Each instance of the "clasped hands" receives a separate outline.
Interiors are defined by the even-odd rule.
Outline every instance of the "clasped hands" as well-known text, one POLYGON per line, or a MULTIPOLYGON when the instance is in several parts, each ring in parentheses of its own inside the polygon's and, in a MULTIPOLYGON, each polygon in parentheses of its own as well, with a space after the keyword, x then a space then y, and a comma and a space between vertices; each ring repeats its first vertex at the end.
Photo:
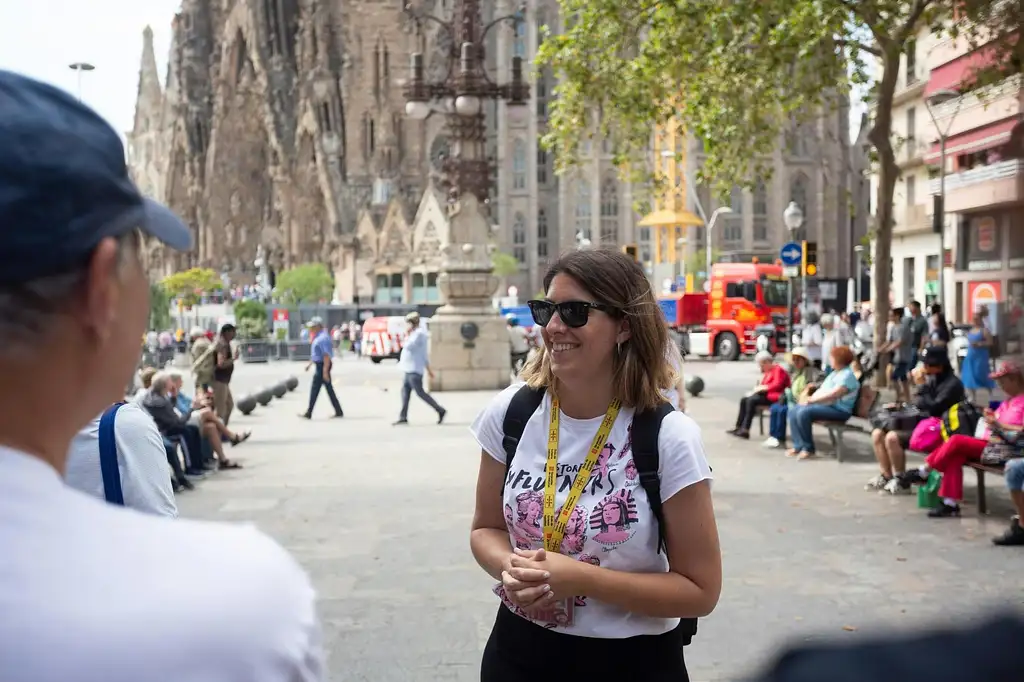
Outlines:
POLYGON ((517 548, 503 562, 501 577, 504 590, 509 600, 529 615, 545 611, 557 600, 572 597, 580 592, 579 578, 580 562, 567 556, 542 549, 534 550, 525 550, 517 548))

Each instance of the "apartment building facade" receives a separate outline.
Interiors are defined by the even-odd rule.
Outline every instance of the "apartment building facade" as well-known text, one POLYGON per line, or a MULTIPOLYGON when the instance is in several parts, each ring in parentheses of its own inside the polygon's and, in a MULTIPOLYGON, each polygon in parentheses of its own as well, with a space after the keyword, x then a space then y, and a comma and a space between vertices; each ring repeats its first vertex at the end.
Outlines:
POLYGON ((901 303, 914 299, 927 303, 942 301, 951 319, 965 321, 982 306, 1005 301, 1018 306, 1024 298, 1024 89, 1019 75, 982 89, 967 92, 972 71, 993 57, 989 47, 972 48, 963 40, 924 32, 908 49, 901 66, 893 112, 893 136, 901 175, 895 191, 892 254, 892 289, 894 302, 901 303), (944 222, 941 233, 934 230, 934 197, 944 196, 944 222), (940 136, 945 136, 945 155, 941 154, 940 136))

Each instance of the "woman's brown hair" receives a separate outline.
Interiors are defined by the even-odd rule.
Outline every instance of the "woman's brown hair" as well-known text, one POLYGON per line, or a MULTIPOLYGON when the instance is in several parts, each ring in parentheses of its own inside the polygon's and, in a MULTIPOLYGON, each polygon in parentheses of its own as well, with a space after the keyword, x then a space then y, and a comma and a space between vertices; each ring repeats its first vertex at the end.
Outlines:
MULTIPOLYGON (((616 396, 624 405, 638 410, 653 409, 666 400, 661 392, 674 386, 676 377, 666 358, 668 335, 666 323, 643 269, 638 263, 621 252, 602 249, 582 249, 566 253, 550 266, 544 278, 544 291, 548 290, 555 276, 562 274, 570 277, 593 296, 595 302, 609 307, 614 318, 628 321, 631 336, 614 354, 613 384, 616 396)), ((556 391, 556 383, 545 347, 528 361, 520 376, 532 387, 556 391)))
POLYGON ((853 363, 855 356, 851 349, 846 346, 837 346, 832 349, 831 353, 831 357, 833 361, 833 365, 842 368, 849 366, 853 363))

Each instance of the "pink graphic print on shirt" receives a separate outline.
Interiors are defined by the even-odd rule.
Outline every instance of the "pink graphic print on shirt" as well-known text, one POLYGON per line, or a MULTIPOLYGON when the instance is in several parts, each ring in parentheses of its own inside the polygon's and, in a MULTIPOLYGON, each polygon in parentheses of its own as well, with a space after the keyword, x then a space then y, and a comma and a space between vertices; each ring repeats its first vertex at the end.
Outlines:
POLYGON ((604 498, 595 506, 590 518, 590 529, 599 531, 593 536, 594 540, 607 547, 621 544, 629 540, 636 531, 632 526, 638 522, 636 502, 630 489, 622 489, 604 498))
POLYGON ((582 551, 587 538, 586 534, 587 526, 587 510, 581 506, 577 506, 570 515, 567 521, 565 533, 561 547, 561 551, 570 555, 574 555, 578 554, 582 551))
POLYGON ((514 535, 539 540, 543 538, 543 531, 541 526, 543 515, 543 494, 531 490, 518 494, 515 499, 516 505, 514 527, 511 529, 514 535))

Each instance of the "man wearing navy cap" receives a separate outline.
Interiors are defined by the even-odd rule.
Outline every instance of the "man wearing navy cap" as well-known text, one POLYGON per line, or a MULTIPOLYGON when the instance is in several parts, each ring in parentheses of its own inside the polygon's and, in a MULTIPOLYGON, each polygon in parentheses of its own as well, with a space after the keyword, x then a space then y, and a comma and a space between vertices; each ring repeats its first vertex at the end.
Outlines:
POLYGON ((62 483, 69 443, 81 427, 122 397, 126 380, 134 371, 149 310, 148 283, 139 257, 142 233, 180 251, 191 247, 191 232, 166 208, 141 196, 128 175, 123 147, 117 134, 99 116, 62 91, 0 69, 0 377, 0 614, 0 677, 6 682, 115 682, 246 679, 289 682, 319 679, 321 666, 314 593, 303 571, 277 544, 254 529, 145 516, 73 491, 62 483))

